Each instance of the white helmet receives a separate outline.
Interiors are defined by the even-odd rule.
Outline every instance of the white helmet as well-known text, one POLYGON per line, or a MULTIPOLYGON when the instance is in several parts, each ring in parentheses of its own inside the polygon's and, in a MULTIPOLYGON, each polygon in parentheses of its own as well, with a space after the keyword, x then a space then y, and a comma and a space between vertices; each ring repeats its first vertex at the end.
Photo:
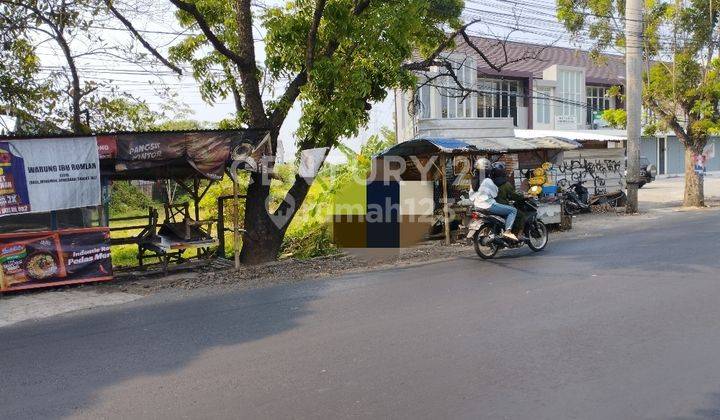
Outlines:
POLYGON ((475 162, 474 166, 476 170, 481 171, 489 170, 490 169, 492 165, 489 159, 481 157, 482 158, 477 159, 475 162))

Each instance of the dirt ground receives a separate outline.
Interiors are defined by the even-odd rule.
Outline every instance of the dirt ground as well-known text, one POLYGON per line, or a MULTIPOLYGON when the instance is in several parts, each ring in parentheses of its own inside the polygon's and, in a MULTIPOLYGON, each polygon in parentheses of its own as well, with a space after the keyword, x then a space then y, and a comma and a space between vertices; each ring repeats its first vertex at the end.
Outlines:
MULTIPOLYGON (((257 266, 244 266, 236 272, 229 262, 215 262, 209 266, 162 275, 122 274, 112 282, 100 284, 80 286, 81 289, 101 293, 130 293, 136 295, 147 295, 171 288, 179 291, 210 287, 215 288, 248 289, 302 281, 352 273, 445 260, 460 255, 475 256, 471 244, 460 241, 450 246, 444 246, 442 241, 437 240, 425 242, 414 248, 400 250, 396 253, 372 258, 344 253, 306 260, 287 259, 257 266)), ((657 180, 640 190, 641 214, 632 216, 610 213, 582 215, 575 217, 572 230, 567 232, 553 231, 550 239, 595 236, 604 229, 624 224, 636 223, 641 219, 654 218, 653 212, 664 209, 668 211, 681 205, 683 190, 683 178, 668 178, 657 180)), ((720 177, 707 177, 705 184, 706 196, 710 205, 720 205, 720 177)))

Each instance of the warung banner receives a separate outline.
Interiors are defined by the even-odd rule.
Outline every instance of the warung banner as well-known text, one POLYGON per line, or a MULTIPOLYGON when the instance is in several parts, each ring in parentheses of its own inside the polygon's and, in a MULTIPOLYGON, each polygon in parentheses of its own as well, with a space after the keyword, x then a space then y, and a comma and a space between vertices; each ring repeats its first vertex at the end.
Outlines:
POLYGON ((13 214, 35 213, 99 205, 101 196, 100 171, 97 142, 94 137, 68 138, 0 141, 0 217, 13 214))

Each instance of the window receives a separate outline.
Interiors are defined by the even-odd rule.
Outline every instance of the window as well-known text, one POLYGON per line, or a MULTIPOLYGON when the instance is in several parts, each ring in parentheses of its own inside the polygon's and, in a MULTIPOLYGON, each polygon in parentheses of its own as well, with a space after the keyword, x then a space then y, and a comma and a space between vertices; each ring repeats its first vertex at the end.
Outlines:
POLYGON ((430 91, 431 87, 427 85, 422 85, 416 95, 414 107, 418 117, 421 118, 431 118, 431 95, 430 91))
POLYGON ((558 109, 559 115, 575 121, 575 124, 579 124, 583 119, 583 92, 585 82, 581 71, 560 70, 558 74, 558 86, 559 90, 558 95, 562 101, 558 109))
POLYGON ((551 107, 550 100, 552 89, 546 87, 536 89, 535 95, 535 119, 536 123, 541 124, 551 124, 551 107))
POLYGON ((586 118, 586 122, 588 125, 592 125, 594 120, 594 113, 610 109, 610 99, 607 95, 607 87, 591 86, 586 87, 586 99, 587 105, 586 118))
POLYGON ((477 116, 480 118, 489 118, 512 117, 515 125, 517 125, 517 115, 518 97, 522 97, 522 90, 519 82, 514 80, 503 80, 483 79, 478 82, 478 89, 481 95, 478 97, 477 116))
POLYGON ((450 60, 453 64, 453 68, 458 81, 460 82, 460 86, 452 77, 448 76, 442 78, 443 87, 439 89, 441 106, 441 112, 440 114, 442 118, 465 118, 473 116, 472 112, 474 107, 475 94, 467 94, 463 87, 472 88, 476 82, 474 82, 476 69, 474 60, 466 57, 451 57, 450 60))

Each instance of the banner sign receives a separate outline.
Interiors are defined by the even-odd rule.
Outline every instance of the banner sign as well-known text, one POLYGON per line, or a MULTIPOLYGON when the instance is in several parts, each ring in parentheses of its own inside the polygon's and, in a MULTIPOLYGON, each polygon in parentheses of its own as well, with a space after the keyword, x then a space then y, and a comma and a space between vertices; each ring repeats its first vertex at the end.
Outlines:
POLYGON ((15 214, 47 212, 81 207, 96 206, 100 204, 100 169, 97 144, 95 137, 64 138, 0 141, 0 217, 15 214))
MULTIPOLYGON (((233 160, 245 157, 247 151, 268 155, 271 149, 259 151, 257 146, 265 132, 254 130, 235 130, 231 131, 161 132, 122 134, 111 136, 98 136, 98 143, 102 159, 115 159, 115 172, 120 175, 130 176, 137 174, 151 179, 161 177, 171 177, 176 171, 181 170, 180 166, 186 166, 194 174, 198 173, 208 179, 218 180, 222 178, 227 167, 233 160)), ((262 156, 252 156, 258 160, 262 156)))
POLYGON ((108 280, 112 279, 112 269, 110 249, 110 234, 108 228, 83 228, 41 232, 0 234, 0 291, 7 291, 108 280))

